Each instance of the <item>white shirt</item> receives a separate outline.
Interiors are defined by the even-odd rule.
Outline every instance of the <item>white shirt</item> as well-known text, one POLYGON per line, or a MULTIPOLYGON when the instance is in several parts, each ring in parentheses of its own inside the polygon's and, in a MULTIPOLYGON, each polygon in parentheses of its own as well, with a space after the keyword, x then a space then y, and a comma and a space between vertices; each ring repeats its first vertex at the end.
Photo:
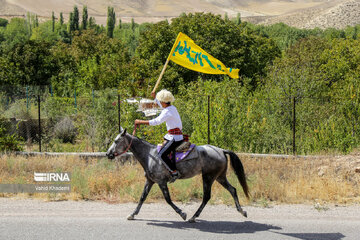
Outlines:
MULTIPOLYGON (((163 109, 159 116, 149 121, 149 125, 153 126, 155 125, 159 125, 164 122, 166 122, 166 126, 168 131, 171 129, 178 128, 182 131, 182 122, 179 114, 175 106, 171 105, 163 109)), ((171 140, 174 139, 175 141, 179 141, 183 140, 183 135, 172 135, 168 133, 163 137, 167 140, 171 140)), ((159 105, 161 106, 161 104, 156 100, 159 105)))

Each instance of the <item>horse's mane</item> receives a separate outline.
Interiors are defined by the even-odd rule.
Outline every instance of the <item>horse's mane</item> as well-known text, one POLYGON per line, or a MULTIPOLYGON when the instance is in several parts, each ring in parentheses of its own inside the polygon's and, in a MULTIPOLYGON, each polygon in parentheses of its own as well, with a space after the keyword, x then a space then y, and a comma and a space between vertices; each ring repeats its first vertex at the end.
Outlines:
POLYGON ((131 135, 132 137, 136 137, 134 138, 138 140, 141 142, 146 145, 150 147, 155 147, 155 145, 150 143, 144 139, 140 138, 136 136, 131 135))

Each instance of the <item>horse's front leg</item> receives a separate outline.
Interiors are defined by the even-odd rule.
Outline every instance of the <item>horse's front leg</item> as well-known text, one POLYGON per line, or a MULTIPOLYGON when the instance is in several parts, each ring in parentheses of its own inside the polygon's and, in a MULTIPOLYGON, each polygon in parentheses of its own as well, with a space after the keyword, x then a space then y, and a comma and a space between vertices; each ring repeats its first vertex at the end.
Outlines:
POLYGON ((204 208, 210 199, 211 197, 211 188, 214 181, 214 176, 212 175, 204 175, 202 176, 203 180, 203 199, 202 203, 192 218, 189 219, 190 224, 191 223, 195 223, 196 218, 199 217, 204 208))
POLYGON ((148 179, 147 179, 145 184, 143 192, 137 207, 136 208, 134 212, 127 217, 128 220, 134 220, 135 214, 136 216, 139 212, 142 205, 146 199, 154 183, 154 182, 148 179))
POLYGON ((187 215, 178 208, 172 201, 170 197, 169 191, 167 185, 167 183, 162 183, 164 184, 159 184, 159 186, 164 196, 166 201, 185 221, 187 216, 187 215))

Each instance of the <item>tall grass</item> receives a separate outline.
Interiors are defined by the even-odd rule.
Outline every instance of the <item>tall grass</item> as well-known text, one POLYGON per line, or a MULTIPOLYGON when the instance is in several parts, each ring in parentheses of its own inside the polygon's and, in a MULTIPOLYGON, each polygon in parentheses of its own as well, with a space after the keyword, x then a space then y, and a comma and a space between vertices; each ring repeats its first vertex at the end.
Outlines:
MULTIPOLYGON (((230 183, 237 188, 241 203, 250 204, 256 203, 267 204, 271 202, 284 203, 311 203, 318 202, 341 203, 351 203, 360 201, 360 188, 359 184, 360 174, 355 172, 354 166, 360 164, 359 160, 348 158, 345 164, 335 158, 321 159, 283 159, 267 158, 259 159, 247 157, 241 157, 246 172, 251 194, 251 201, 246 199, 235 175, 229 166, 228 176, 230 183)), ((44 157, 33 157, 27 158, 10 155, 0 157, 0 183, 34 183, 33 176, 34 172, 71 172, 72 193, 46 194, 18 194, 22 197, 44 198, 50 200, 98 200, 117 203, 124 202, 136 202, 140 198, 145 181, 143 170, 139 164, 122 164, 115 162, 111 162, 106 159, 92 160, 86 160, 75 157, 48 158, 44 157)), ((195 178, 177 181, 169 186, 171 194, 173 200, 183 202, 200 201, 202 197, 202 185, 201 176, 196 176, 195 178)), ((211 203, 233 204, 233 198, 219 183, 213 184, 211 203)), ((163 201, 163 195, 155 184, 148 197, 147 202, 163 201)), ((15 194, 0 193, 0 197, 11 197, 15 194)))

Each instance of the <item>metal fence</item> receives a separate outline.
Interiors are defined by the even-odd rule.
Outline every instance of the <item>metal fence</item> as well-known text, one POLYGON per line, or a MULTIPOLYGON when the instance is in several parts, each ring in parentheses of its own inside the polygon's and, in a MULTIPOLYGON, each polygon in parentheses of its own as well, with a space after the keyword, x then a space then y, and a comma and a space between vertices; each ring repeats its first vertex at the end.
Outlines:
MULTIPOLYGON (((359 110, 359 100, 296 98, 264 98, 254 97, 245 99, 241 98, 224 98, 220 99, 210 95, 200 95, 193 99, 189 99, 183 96, 178 96, 175 103, 182 117, 184 132, 191 136, 190 140, 197 144, 211 144, 236 151, 259 153, 305 154, 333 151, 345 152, 357 147, 360 143, 359 110)), ((151 119, 138 110, 139 106, 127 96, 123 96, 115 89, 110 89, 99 91, 83 91, 79 96, 76 90, 64 97, 54 96, 51 87, 44 87, 28 87, 18 88, 4 87, 0 88, 0 115, 9 134, 15 134, 21 137, 26 151, 69 152, 84 152, 105 151, 122 127, 132 131, 135 118, 151 119)), ((153 127, 141 127, 136 135, 154 144, 160 143, 166 130, 165 125, 153 127)))

